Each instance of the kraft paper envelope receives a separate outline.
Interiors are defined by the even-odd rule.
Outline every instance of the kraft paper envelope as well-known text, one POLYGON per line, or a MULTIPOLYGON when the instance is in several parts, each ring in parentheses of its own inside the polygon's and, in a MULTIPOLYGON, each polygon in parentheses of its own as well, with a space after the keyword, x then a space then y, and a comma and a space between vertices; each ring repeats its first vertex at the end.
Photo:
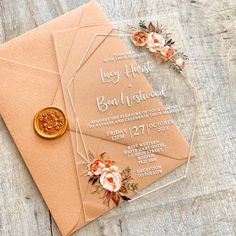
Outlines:
MULTIPOLYGON (((63 235, 67 235, 84 225, 85 221, 80 207, 82 207, 77 175, 74 160, 73 150, 69 131, 64 134, 61 138, 53 140, 45 140, 36 135, 33 128, 33 116, 42 108, 52 105, 57 106, 65 110, 63 97, 60 85, 60 80, 52 34, 53 31, 66 28, 76 27, 80 19, 83 7, 89 15, 96 15, 93 2, 72 11, 14 39, 0 46, 0 112, 35 182, 63 235)), ((99 24, 99 16, 97 19, 99 24)))
MULTIPOLYGON (((118 97, 121 92, 128 92, 127 82, 121 80, 118 85, 111 84, 103 86, 99 77, 100 68, 106 68, 107 71, 122 70, 126 64, 135 64, 134 60, 129 60, 117 62, 112 67, 108 62, 106 65, 102 62, 105 58, 109 58, 117 52, 123 52, 127 51, 121 39, 112 37, 107 37, 112 31, 112 26, 105 16, 103 24, 97 24, 96 16, 90 17, 84 12, 82 16, 78 27, 57 31, 53 33, 59 69, 61 72, 61 81, 68 114, 71 126, 76 130, 75 123, 75 116, 81 125, 82 134, 77 130, 80 140, 76 145, 76 135, 73 131, 72 136, 71 135, 74 148, 74 154, 76 159, 76 163, 80 163, 82 157, 75 151, 78 150, 84 156, 86 155, 82 141, 84 140, 88 150, 97 154, 105 152, 123 168, 129 166, 134 172, 139 168, 136 162, 130 159, 124 154, 124 150, 129 145, 140 143, 150 140, 149 135, 145 135, 131 139, 127 138, 117 141, 111 141, 106 135, 107 131, 111 129, 115 130, 122 129, 124 125, 115 125, 111 128, 102 128, 92 129, 88 128, 89 121, 135 111, 124 106, 112 109, 105 115, 95 109, 96 107, 95 102, 98 95, 105 95, 110 98, 114 97, 118 97), (72 100, 68 92, 68 87, 78 66, 82 61, 82 65, 76 74, 70 89, 72 100), (104 37, 98 37, 94 40, 95 34, 104 35, 104 37), (76 110, 76 115, 72 110, 76 110)), ((163 173, 158 176, 152 176, 144 179, 133 177, 138 182, 140 189, 142 189, 180 165, 186 162, 189 151, 189 146, 186 142, 176 126, 174 124, 165 134, 152 135, 151 139, 158 139, 166 143, 169 148, 158 155, 160 160, 158 161, 164 168, 163 173)), ((77 164, 77 169, 82 200, 84 217, 86 222, 90 221, 109 210, 104 206, 102 198, 95 194, 91 194, 93 187, 88 181, 88 177, 82 175, 86 169, 86 165, 81 165, 77 164)), ((139 111, 161 107, 163 106, 159 99, 154 100, 137 105, 136 109, 139 111)), ((132 90, 136 91, 140 88, 150 91, 151 87, 147 82, 143 74, 140 74, 138 82, 132 83, 132 90)), ((150 118, 149 121, 154 122, 172 119, 168 114, 164 116, 150 118)), ((140 125, 144 121, 137 121, 129 123, 131 125, 140 125)), ((94 5, 99 15, 102 14, 101 10, 98 6, 94 5)))
MULTIPOLYGON (((75 153, 73 136, 76 130, 73 113, 68 105, 65 91, 70 75, 74 70, 81 59, 83 52, 88 45, 89 41, 85 36, 91 37, 94 32, 100 32, 109 33, 111 29, 105 16, 95 2, 91 2, 33 30, 0 46, 0 112, 35 182, 63 235, 68 235, 88 222, 102 214, 109 209, 102 206, 98 196, 90 194, 90 189, 85 189, 88 184, 86 178, 77 173, 80 165, 76 166, 78 156, 75 153), (51 105, 57 106, 67 111, 70 120, 69 129, 62 137, 54 140, 45 140, 36 135, 33 128, 33 117, 40 109, 51 105), (87 35, 79 35, 79 28, 81 23, 87 26, 87 35), (54 39, 56 43, 57 55, 55 51, 53 39, 53 32, 66 29, 69 33, 54 34, 54 39), (56 35, 62 38, 63 42, 59 43, 56 39, 56 35), (99 203, 97 207, 96 199, 99 203)), ((104 150, 109 153, 120 153, 128 143, 112 143, 108 140, 100 141, 102 136, 87 132, 85 136, 86 143, 90 145, 93 150, 98 149, 98 143, 101 143, 99 152, 104 150)), ((180 160, 164 161, 170 170, 185 162, 188 147, 178 130, 174 132, 179 138, 175 139, 175 134, 172 141, 184 146, 180 151, 180 160)), ((126 163, 120 161, 121 158, 114 155, 114 159, 124 168, 126 163)), ((155 179, 150 179, 139 184, 141 189, 155 179)), ((134 163, 130 163, 133 170, 137 168, 134 163)), ((79 142, 79 150, 83 149, 79 142)), ((78 104, 81 104, 79 98, 78 104)), ((85 86, 82 82, 81 86, 85 86)))

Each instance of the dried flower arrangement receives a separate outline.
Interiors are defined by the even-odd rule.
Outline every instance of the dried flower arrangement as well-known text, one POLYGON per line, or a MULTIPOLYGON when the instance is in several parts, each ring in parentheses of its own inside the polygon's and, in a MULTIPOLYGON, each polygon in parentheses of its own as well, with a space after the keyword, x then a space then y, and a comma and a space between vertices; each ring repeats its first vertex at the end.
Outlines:
POLYGON ((145 21, 140 21, 139 24, 139 28, 134 27, 130 27, 133 31, 131 37, 131 39, 135 46, 148 48, 151 53, 157 58, 159 58, 162 63, 169 63, 169 64, 176 72, 181 73, 183 70, 185 66, 188 59, 188 58, 184 53, 180 52, 179 53, 175 47, 174 48, 175 41, 173 41, 169 34, 165 32, 162 27, 163 26, 159 26, 158 21, 155 27, 151 21, 148 25, 148 27, 145 23, 145 21))
POLYGON ((88 181, 96 187, 93 193, 98 193, 99 195, 102 191, 104 193, 103 198, 103 203, 109 207, 111 199, 115 204, 116 206, 119 205, 121 199, 126 201, 131 199, 127 195, 129 191, 136 191, 138 188, 138 184, 133 182, 133 178, 131 176, 131 169, 128 167, 121 171, 115 164, 114 160, 108 160, 104 158, 105 153, 101 153, 97 159, 90 151, 89 153, 90 157, 92 160, 88 165, 88 174, 90 177, 88 181))

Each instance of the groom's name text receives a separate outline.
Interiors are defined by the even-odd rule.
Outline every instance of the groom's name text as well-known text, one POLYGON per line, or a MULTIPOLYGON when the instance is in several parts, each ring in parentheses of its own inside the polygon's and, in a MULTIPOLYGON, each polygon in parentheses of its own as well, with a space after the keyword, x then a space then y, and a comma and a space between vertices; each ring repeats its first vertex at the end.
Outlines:
POLYGON ((108 110, 111 107, 117 107, 121 105, 126 105, 124 106, 132 107, 136 104, 149 100, 155 97, 166 97, 167 95, 167 90, 166 86, 162 86, 159 90, 148 92, 141 90, 134 94, 131 94, 127 95, 122 92, 118 97, 115 97, 108 99, 104 96, 98 96, 96 99, 97 107, 100 112, 104 112, 108 110))

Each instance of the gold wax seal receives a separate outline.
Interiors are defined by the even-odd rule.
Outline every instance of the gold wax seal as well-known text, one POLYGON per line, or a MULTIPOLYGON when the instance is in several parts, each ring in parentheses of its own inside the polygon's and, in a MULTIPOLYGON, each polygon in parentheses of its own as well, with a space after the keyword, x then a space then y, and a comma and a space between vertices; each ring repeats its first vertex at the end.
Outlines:
POLYGON ((34 128, 37 134, 42 137, 48 139, 53 139, 62 136, 65 132, 67 128, 68 124, 68 122, 65 113, 60 109, 56 107, 51 106, 45 108, 41 110, 35 115, 34 120, 34 128))

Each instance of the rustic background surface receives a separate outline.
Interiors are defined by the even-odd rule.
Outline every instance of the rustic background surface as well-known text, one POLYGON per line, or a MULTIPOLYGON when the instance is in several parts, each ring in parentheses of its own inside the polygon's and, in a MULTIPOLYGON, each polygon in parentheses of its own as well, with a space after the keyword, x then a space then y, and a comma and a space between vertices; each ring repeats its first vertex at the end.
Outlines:
MULTIPOLYGON (((113 212, 100 218, 78 231, 75 235, 80 236, 122 235, 126 236, 185 235, 236 235, 236 142, 235 138, 236 114, 235 106, 236 102, 236 41, 236 2, 232 0, 167 0, 98 0, 105 12, 112 20, 158 14, 173 11, 178 12, 185 34, 185 38, 188 42, 187 54, 189 55, 191 67, 196 71, 193 82, 198 89, 201 101, 201 107, 199 127, 195 142, 195 150, 198 157, 191 162, 189 177, 160 195, 154 193, 150 198, 152 202, 141 199, 133 203, 127 208, 127 204, 122 205, 113 212)), ((37 236, 60 235, 58 230, 52 218, 29 174, 3 121, 0 118, 0 235, 7 236, 37 236)), ((88 1, 80 0, 0 0, 0 42, 5 42, 43 23, 79 6, 88 1)))

